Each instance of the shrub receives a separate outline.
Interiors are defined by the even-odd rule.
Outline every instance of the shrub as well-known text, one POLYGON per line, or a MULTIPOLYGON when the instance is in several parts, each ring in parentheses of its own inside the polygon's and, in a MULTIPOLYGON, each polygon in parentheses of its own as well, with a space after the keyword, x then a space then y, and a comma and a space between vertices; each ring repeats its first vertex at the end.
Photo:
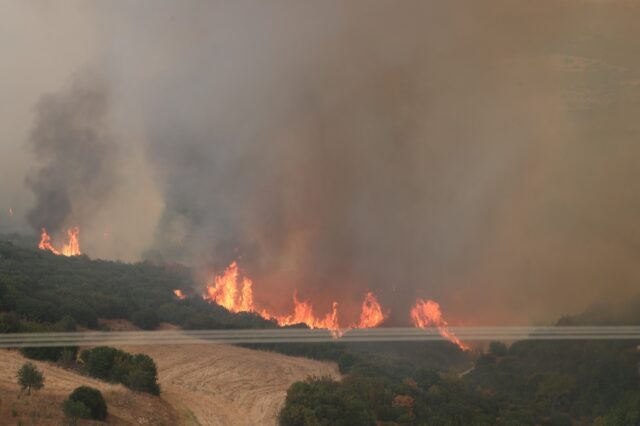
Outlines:
POLYGON ((79 401, 75 401, 68 398, 64 401, 62 406, 64 415, 69 420, 72 425, 75 425, 78 419, 82 418, 87 419, 91 419, 91 411, 83 402, 79 401))
POLYGON ((157 369, 155 363, 152 358, 147 355, 141 354, 133 355, 115 348, 103 346, 88 350, 83 351, 79 357, 85 362, 85 369, 88 374, 94 377, 109 381, 121 383, 133 390, 147 392, 156 395, 160 393, 160 388, 157 382, 157 369))
POLYGON ((18 370, 17 375, 18 383, 21 387, 21 391, 27 390, 27 394, 30 394, 31 389, 37 390, 41 389, 44 385, 44 377, 42 372, 31 362, 27 362, 18 370))
POLYGON ((50 361, 55 362, 60 360, 65 352, 70 352, 74 359, 77 352, 77 347, 27 347, 20 350, 21 354, 26 357, 32 359, 44 361, 50 361))
MULTIPOLYGON (((107 408, 106 403, 100 391, 94 388, 86 386, 80 386, 73 391, 65 402, 64 404, 80 418, 89 418, 97 420, 104 420, 107 416, 107 408), (80 416, 82 409, 78 403, 82 404, 87 410, 89 415, 80 416)), ((67 413, 65 409, 65 416, 67 413)))

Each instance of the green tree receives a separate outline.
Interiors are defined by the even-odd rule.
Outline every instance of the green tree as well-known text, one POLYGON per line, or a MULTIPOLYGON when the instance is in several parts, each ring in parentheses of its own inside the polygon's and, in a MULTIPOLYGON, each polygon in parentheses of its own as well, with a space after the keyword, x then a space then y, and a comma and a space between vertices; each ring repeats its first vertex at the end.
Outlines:
POLYGON ((28 395, 29 395, 32 389, 37 390, 41 389, 44 385, 44 377, 42 372, 38 370, 36 366, 32 362, 27 362, 18 370, 17 375, 18 383, 21 387, 21 391, 26 390, 28 395))
POLYGON ((65 416, 69 421, 70 425, 76 425, 78 419, 87 419, 91 418, 91 411, 83 402, 79 401, 75 401, 68 398, 63 402, 62 408, 65 416))
MULTIPOLYGON (((104 420, 107 416, 107 405, 100 391, 94 388, 86 386, 80 386, 73 391, 69 396, 67 400, 76 403, 82 403, 89 411, 89 417, 81 417, 84 418, 89 418, 97 420, 104 420)), ((81 409, 74 403, 75 407, 69 407, 79 410, 81 409)))

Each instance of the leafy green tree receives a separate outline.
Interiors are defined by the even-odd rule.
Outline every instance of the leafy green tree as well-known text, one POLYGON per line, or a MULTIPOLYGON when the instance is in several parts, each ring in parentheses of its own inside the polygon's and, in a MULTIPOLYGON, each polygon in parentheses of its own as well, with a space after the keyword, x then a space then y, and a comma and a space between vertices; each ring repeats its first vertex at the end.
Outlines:
POLYGON ((76 425, 78 419, 91 419, 91 411, 83 402, 79 401, 72 400, 67 398, 62 405, 63 412, 65 416, 69 421, 70 425, 76 425))
POLYGON ((32 389, 37 390, 41 389, 44 385, 44 377, 42 372, 31 362, 27 362, 18 370, 17 375, 18 383, 21 387, 21 392, 26 390, 28 395, 30 395, 32 389))
MULTIPOLYGON (((67 401, 71 401, 74 403, 80 403, 86 407, 90 413, 88 417, 77 416, 83 418, 90 418, 96 420, 104 420, 107 416, 107 405, 100 391, 97 389, 87 386, 80 386, 73 391, 68 397, 67 401)), ((74 404, 76 410, 81 411, 78 405, 74 404)))

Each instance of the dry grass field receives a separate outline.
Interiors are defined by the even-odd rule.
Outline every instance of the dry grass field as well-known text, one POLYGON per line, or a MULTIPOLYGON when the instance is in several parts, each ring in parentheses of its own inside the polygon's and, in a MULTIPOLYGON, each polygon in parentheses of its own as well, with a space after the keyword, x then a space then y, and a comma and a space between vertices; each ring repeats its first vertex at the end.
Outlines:
MULTIPOLYGON (((16 351, 0 350, 0 425, 52 425, 59 426, 65 424, 61 404, 71 391, 82 384, 94 387, 101 391, 107 402, 109 415, 107 421, 111 425, 174 425, 178 423, 178 413, 164 400, 147 394, 130 391, 121 385, 110 384, 66 370, 45 362, 32 361, 44 373, 45 385, 43 389, 28 396, 26 394, 20 395, 20 388, 16 381, 16 372, 27 360, 16 351)), ((80 422, 80 424, 93 424, 93 422, 80 422)))
POLYGON ((339 377, 337 365, 308 359, 292 357, 270 352, 258 351, 226 345, 193 344, 181 345, 122 347, 129 352, 141 352, 149 355, 157 362, 163 398, 180 412, 182 424, 238 426, 275 425, 277 413, 284 402, 286 391, 292 383, 312 375, 339 377))
POLYGON ((45 387, 29 396, 20 394, 15 373, 26 360, 16 351, 0 350, 0 425, 64 425, 61 403, 73 389, 81 385, 87 385, 100 389, 108 404, 109 416, 106 423, 116 425, 215 425, 234 426, 275 425, 277 413, 284 401, 288 387, 295 381, 302 380, 310 375, 340 377, 335 364, 224 345, 190 344, 191 345, 123 346, 124 350, 134 353, 147 353, 157 362, 162 392, 160 398, 131 391, 120 385, 109 384, 45 362, 32 361, 45 373, 45 387))

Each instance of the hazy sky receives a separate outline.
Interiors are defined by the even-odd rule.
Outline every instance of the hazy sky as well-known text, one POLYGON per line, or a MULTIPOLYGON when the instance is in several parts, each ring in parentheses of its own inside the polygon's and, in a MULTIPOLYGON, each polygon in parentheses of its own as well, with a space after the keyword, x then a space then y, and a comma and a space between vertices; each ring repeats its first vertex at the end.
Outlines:
POLYGON ((515 323, 542 321, 579 310, 596 299, 640 290, 636 263, 640 245, 640 201, 639 134, 640 56, 637 51, 639 6, 623 1, 427 1, 227 2, 188 1, 49 2, 0 1, 0 120, 3 130, 0 143, 0 231, 36 232, 34 218, 60 218, 60 229, 80 223, 82 248, 91 256, 135 260, 152 255, 196 265, 205 275, 240 256, 241 264, 256 283, 256 298, 284 310, 294 287, 326 308, 334 295, 348 311, 371 288, 402 322, 411 301, 418 297, 438 299, 447 313, 462 323, 515 323), (68 201, 62 209, 49 199, 68 201))

